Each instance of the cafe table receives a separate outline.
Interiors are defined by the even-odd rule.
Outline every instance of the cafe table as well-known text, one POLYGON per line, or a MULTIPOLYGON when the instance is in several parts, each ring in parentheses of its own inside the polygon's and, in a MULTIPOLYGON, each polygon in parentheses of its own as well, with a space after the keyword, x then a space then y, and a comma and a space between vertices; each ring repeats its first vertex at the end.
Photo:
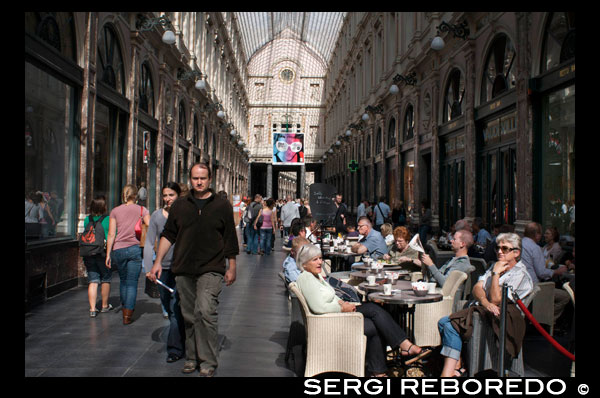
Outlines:
MULTIPOLYGON (((416 296, 411 287, 406 289, 393 287, 391 296, 384 295, 383 292, 376 291, 368 294, 368 299, 374 302, 398 306, 399 311, 400 309, 399 320, 400 326, 404 329, 411 341, 415 342, 414 329, 414 319, 415 305, 438 302, 443 300, 443 295, 439 293, 429 294, 429 293, 422 297, 416 296)), ((408 281, 397 281, 400 282, 406 282, 411 283, 408 281)))
POLYGON ((349 276, 361 279, 367 279, 367 277, 371 275, 375 275, 377 280, 381 280, 386 279, 385 271, 396 273, 400 277, 410 274, 410 271, 401 269, 395 270, 387 269, 383 269, 379 272, 361 271, 352 271, 349 276))
POLYGON ((330 251, 330 246, 322 245, 322 257, 331 259, 332 264, 332 272, 343 271, 347 271, 350 269, 347 269, 354 260, 357 254, 352 252, 348 253, 345 249, 343 250, 334 247, 334 251, 330 251))

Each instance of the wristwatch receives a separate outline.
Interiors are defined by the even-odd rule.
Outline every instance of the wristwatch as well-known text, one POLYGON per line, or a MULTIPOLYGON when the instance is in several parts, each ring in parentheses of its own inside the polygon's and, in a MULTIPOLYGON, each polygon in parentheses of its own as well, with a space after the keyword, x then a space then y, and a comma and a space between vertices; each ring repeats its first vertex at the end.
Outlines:
POLYGON ((498 272, 492 271, 491 275, 492 273, 492 276, 496 275, 500 275, 498 272))

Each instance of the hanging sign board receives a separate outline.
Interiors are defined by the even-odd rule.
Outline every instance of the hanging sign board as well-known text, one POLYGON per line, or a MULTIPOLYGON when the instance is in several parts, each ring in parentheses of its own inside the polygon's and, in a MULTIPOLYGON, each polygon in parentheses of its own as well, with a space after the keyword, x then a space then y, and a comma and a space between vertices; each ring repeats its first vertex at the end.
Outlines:
POLYGON ((273 154, 272 163, 275 164, 296 165, 300 165, 304 164, 304 133, 273 133, 273 154))

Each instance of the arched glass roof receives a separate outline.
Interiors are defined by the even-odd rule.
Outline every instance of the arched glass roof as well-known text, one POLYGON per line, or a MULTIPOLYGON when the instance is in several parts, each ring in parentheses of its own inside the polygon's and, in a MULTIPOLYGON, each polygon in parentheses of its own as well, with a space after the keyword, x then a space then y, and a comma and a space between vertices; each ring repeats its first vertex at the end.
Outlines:
POLYGON ((322 56, 324 63, 328 64, 347 12, 236 12, 235 14, 242 39, 247 63, 257 51, 272 40, 286 28, 296 33, 301 41, 305 43, 312 49, 322 56))

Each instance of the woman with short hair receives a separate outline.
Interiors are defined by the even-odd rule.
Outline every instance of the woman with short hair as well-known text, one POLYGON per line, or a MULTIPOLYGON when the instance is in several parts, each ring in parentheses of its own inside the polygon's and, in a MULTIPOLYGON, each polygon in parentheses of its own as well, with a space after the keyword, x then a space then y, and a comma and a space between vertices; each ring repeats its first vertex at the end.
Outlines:
POLYGON ((142 250, 140 242, 135 233, 135 225, 141 217, 147 227, 150 222, 149 212, 146 208, 135 203, 137 196, 137 189, 135 185, 128 184, 124 188, 122 194, 123 203, 112 210, 110 214, 109 229, 107 240, 107 250, 105 264, 109 269, 116 265, 120 278, 120 297, 122 305, 123 324, 127 325, 131 323, 137 295, 138 280, 142 267, 142 250))

